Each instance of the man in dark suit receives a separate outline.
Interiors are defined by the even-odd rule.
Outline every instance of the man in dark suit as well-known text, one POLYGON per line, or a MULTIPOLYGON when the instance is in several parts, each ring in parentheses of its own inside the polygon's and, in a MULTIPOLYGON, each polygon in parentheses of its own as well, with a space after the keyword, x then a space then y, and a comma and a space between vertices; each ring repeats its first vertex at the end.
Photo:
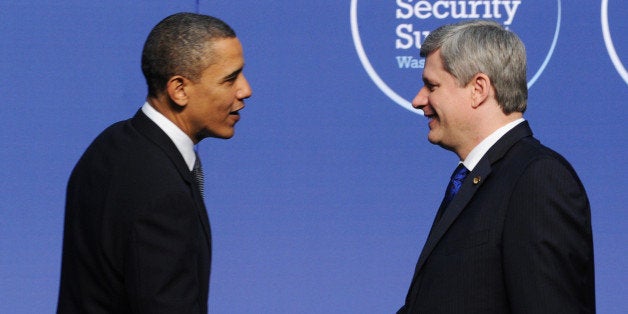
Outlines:
POLYGON ((208 16, 189 13, 180 13, 168 17, 155 26, 147 38, 142 55, 142 69, 148 85, 147 101, 133 118, 112 125, 97 137, 78 162, 71 175, 67 191, 61 278, 57 313, 207 313, 211 256, 210 226, 203 200, 200 164, 193 146, 206 137, 231 138, 246 98, 250 97, 251 89, 242 72, 244 62, 242 47, 233 30, 221 20, 208 16))
POLYGON ((517 36, 494 22, 470 21, 441 27, 430 34, 421 47, 421 56, 426 57, 423 75, 424 86, 412 102, 414 107, 422 110, 429 121, 428 141, 455 153, 460 159, 418 261, 405 303, 398 313, 483 313, 595 313, 593 250, 589 201, 577 174, 565 159, 535 139, 527 122, 523 118, 527 100, 525 47, 517 36))

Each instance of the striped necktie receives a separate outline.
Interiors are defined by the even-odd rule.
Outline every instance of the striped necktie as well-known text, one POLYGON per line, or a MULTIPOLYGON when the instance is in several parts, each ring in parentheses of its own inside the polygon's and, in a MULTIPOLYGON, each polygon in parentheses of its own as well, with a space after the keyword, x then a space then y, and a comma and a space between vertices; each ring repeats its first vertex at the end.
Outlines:
POLYGON ((468 169, 467 169, 461 162, 454 171, 452 175, 449 183, 447 187, 445 197, 444 199, 445 207, 449 204, 459 190, 464 180, 469 173, 468 169))
POLYGON ((196 157, 192 172, 193 177, 194 177, 202 197, 204 198, 204 176, 200 159, 197 153, 195 152, 196 157))
POLYGON ((470 172, 461 162, 454 171, 451 176, 450 181, 448 185, 440 208, 437 214, 435 221, 439 221, 445 211, 445 210, 456 194, 460 189, 464 180, 470 172))

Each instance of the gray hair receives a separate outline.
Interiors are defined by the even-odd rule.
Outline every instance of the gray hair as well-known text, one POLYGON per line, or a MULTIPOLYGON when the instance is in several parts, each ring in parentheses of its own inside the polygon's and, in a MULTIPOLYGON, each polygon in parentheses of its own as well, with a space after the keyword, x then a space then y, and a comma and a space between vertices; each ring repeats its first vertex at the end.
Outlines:
POLYGON ((157 24, 150 33, 144 45, 142 56, 142 70, 148 86, 148 95, 154 97, 163 92, 169 79, 173 76, 180 75, 189 79, 194 82, 200 79, 202 73, 212 62, 212 43, 217 39, 232 38, 236 37, 234 30, 224 22, 214 17, 192 13, 178 13, 167 17, 157 24))
POLYGON ((426 57, 433 52, 440 49, 440 54, 445 70, 457 79, 459 85, 464 86, 470 82, 474 75, 481 73, 486 74, 490 79, 495 89, 497 102, 505 114, 516 112, 525 112, 527 103, 526 60, 525 47, 517 35, 493 21, 475 20, 441 26, 429 34, 422 45, 420 53, 422 57, 426 57))

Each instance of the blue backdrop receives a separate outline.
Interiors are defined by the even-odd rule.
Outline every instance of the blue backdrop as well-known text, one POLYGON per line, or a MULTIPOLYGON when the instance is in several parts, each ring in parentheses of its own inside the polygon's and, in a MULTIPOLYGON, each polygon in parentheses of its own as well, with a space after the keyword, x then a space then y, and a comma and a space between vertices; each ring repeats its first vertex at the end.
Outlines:
MULTIPOLYGON (((51 313, 55 310, 60 267, 65 188, 72 167, 93 138, 110 123, 130 117, 142 104, 147 90, 139 67, 142 44, 151 28, 164 17, 177 11, 195 11, 220 17, 234 27, 245 48, 246 74, 254 90, 232 140, 207 139, 199 145, 206 173, 206 202, 212 224, 214 249, 210 302, 211 313, 392 313, 402 304, 418 257, 457 157, 427 142, 426 119, 402 106, 420 89, 420 61, 416 47, 426 31, 451 20, 456 12, 443 1, 253 1, 121 1, 29 1, 3 0, 0 4, 0 144, 0 313, 51 313), (415 67, 399 65, 404 57, 416 58, 415 67)), ((628 311, 627 228, 626 165, 628 76, 624 67, 628 62, 628 3, 619 0, 543 1, 503 1, 503 7, 465 7, 467 17, 494 17, 520 35, 528 47, 530 96, 526 115, 537 137, 569 159, 580 175, 591 200, 596 260, 596 284, 598 313, 624 313, 628 311)))

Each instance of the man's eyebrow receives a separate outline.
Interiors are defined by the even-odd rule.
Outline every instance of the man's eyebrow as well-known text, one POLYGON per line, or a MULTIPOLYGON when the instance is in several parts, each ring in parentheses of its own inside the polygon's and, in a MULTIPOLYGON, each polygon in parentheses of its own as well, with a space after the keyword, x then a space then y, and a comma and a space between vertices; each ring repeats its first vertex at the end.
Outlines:
POLYGON ((238 76, 243 70, 243 67, 242 67, 225 76, 222 81, 223 83, 226 82, 235 80, 238 76))

